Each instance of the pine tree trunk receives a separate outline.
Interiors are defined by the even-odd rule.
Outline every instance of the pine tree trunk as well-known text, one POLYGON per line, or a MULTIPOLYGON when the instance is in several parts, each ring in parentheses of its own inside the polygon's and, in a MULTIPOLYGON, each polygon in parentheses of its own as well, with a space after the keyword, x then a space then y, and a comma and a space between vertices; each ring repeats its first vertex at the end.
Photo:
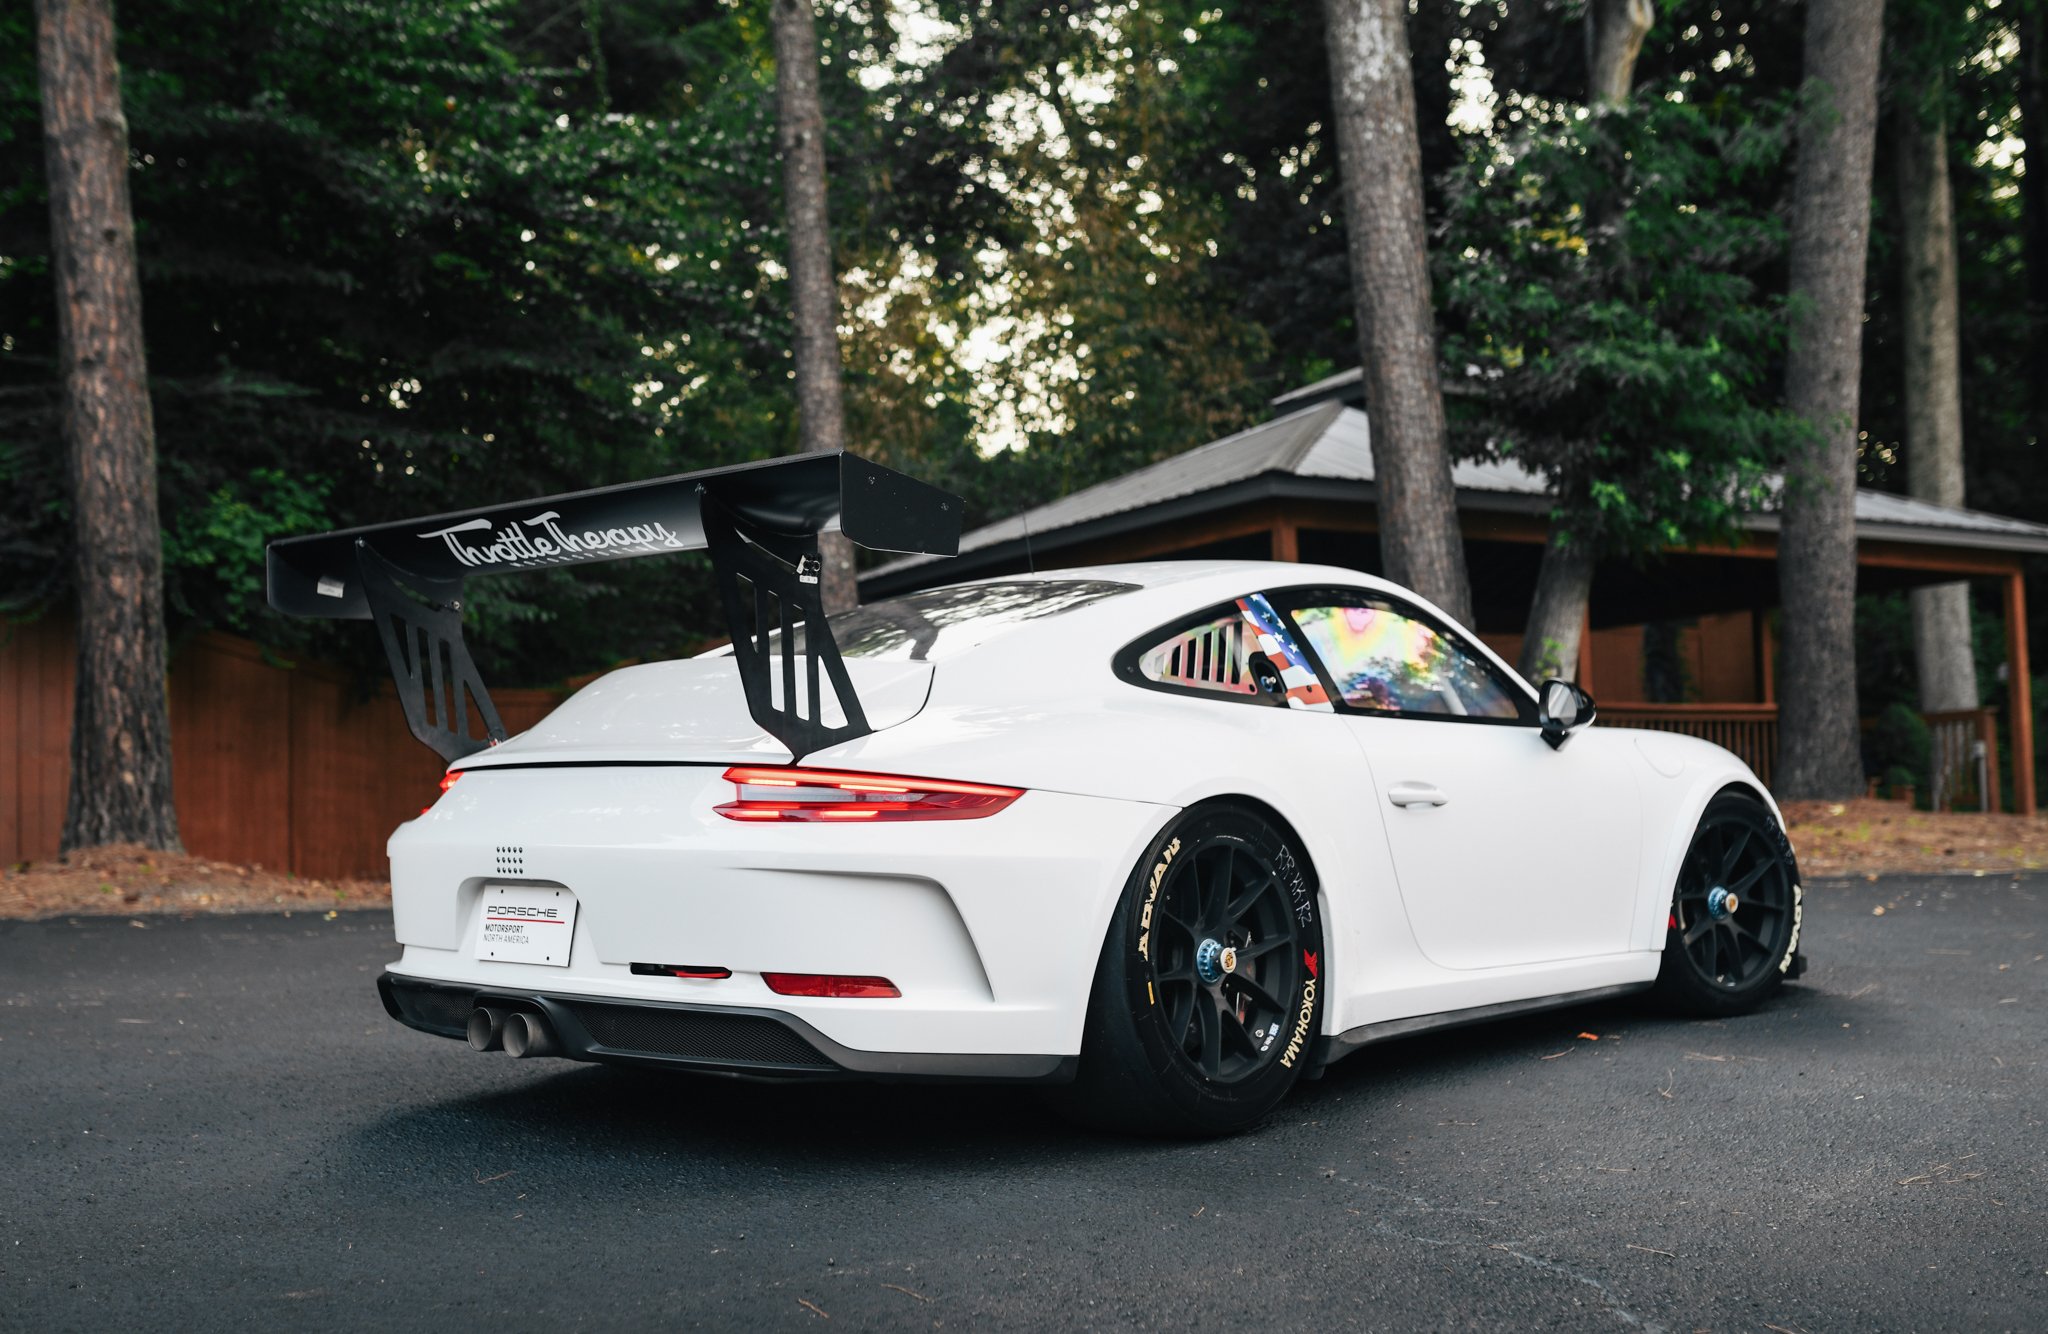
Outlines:
POLYGON ((1555 523, 1545 546, 1518 665, 1519 672, 1533 684, 1548 678, 1576 679, 1595 565, 1594 553, 1588 543, 1571 541, 1555 523))
POLYGON ((109 0, 37 0, 37 32, 63 382, 63 427, 72 481, 79 616, 71 782, 62 846, 66 850, 122 842, 178 850, 166 692, 166 644, 154 447, 127 171, 128 148, 109 0))
POLYGON ((1590 0, 1585 15, 1587 40, 1589 99, 1594 105, 1621 105, 1632 95, 1634 71, 1645 40, 1654 23, 1655 11, 1652 0, 1590 0))
MULTIPOLYGON (((1909 491, 1916 497, 1952 507, 1964 504, 1964 478, 1960 384, 1957 267, 1945 126, 1922 113, 1911 98, 1902 98, 1892 113, 1899 193, 1906 459, 1909 491)), ((1977 708, 1978 696, 1970 624, 1968 584, 1959 582, 1913 590, 1911 597, 1920 704, 1927 711, 1977 708)))
MULTIPOLYGON (((839 306, 828 217, 824 122, 819 83, 819 65, 811 0, 772 0, 771 15, 775 53, 778 144, 782 156, 794 335, 795 384, 801 443, 805 451, 828 452, 846 448, 841 389, 841 352, 838 339, 839 306)), ((821 536, 824 608, 830 613, 858 605, 852 544, 836 532, 821 536)))
POLYGON ((1347 233, 1375 470, 1382 560, 1386 577, 1416 590, 1460 622, 1470 623, 1471 598, 1449 461, 1426 253, 1415 100, 1403 0, 1324 0, 1339 157, 1344 186, 1347 233))
POLYGON ((1854 504, 1865 265, 1869 236, 1882 0, 1809 0, 1805 22, 1804 71, 1791 225, 1790 286, 1795 305, 1787 363, 1787 406, 1812 429, 1811 445, 1789 461, 1784 492, 1779 567, 1784 628, 1778 791, 1786 798, 1840 798, 1862 792, 1855 668, 1854 607, 1856 564, 1854 504))
MULTIPOLYGON (((1521 673, 1533 682, 1547 677, 1576 678, 1582 628, 1587 621, 1596 555, 1589 540, 1570 541, 1566 531, 1575 525, 1583 534, 1589 524, 1568 515, 1553 517, 1533 596, 1520 665, 1521 673)), ((1626 104, 1632 93, 1635 65, 1655 17, 1651 0, 1593 0, 1585 16, 1589 67, 1589 99, 1596 105, 1617 107, 1626 104)), ((1612 221, 1613 201, 1596 205, 1605 220, 1612 221)))

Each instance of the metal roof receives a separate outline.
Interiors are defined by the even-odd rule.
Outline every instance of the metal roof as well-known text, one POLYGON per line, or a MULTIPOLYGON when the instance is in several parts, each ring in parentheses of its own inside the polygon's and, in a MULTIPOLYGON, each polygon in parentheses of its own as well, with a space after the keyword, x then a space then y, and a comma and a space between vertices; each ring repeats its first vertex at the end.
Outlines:
MULTIPOLYGON (((1324 498, 1357 501, 1377 499, 1367 414, 1338 400, 1327 398, 1264 423, 962 535, 955 569, 968 578, 979 567, 1021 555, 1026 542, 1049 549, 1272 497, 1324 498)), ((1858 538, 1965 548, 2048 554, 2048 526, 2005 516, 1943 506, 1889 493, 1858 489, 1855 510, 1858 538)), ((1544 513, 1549 507, 1545 481, 1519 464, 1504 462, 1454 463, 1453 478, 1460 509, 1544 513)), ((917 555, 889 563, 865 576, 889 592, 921 581, 904 576, 940 558, 917 555)), ((1748 514, 1741 523, 1753 532, 1775 532, 1780 524, 1776 512, 1748 514)))
POLYGON ((1270 406, 1276 410, 1297 408, 1333 399, 1349 402, 1355 406, 1364 406, 1363 366, 1354 366, 1274 397, 1270 401, 1270 406))

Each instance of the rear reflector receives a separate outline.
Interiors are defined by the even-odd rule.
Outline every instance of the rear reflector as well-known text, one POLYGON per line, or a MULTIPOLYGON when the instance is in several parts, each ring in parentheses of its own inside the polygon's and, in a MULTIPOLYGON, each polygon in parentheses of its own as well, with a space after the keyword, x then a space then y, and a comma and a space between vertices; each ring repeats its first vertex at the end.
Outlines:
POLYGON ((780 995, 851 998, 898 998, 901 993, 892 982, 883 977, 782 973, 769 972, 761 974, 770 990, 780 995))
POLYGON ((737 799, 714 808, 725 818, 742 821, 874 822, 881 821, 975 819, 996 814, 1021 796, 1023 789, 953 781, 787 767, 780 768, 737 766, 726 769, 724 777, 738 787, 737 799))

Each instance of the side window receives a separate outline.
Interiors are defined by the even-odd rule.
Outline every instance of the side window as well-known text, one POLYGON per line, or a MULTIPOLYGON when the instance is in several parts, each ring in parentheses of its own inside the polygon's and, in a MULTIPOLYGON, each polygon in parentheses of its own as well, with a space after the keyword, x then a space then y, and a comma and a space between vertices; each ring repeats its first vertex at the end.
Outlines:
POLYGON ((1253 594, 1167 634, 1142 649, 1131 666, 1142 681, 1177 690, 1261 698, 1257 677, 1262 670, 1279 678, 1288 707, 1331 712, 1332 705, 1305 653, 1290 621, 1278 614, 1263 595, 1253 594))
POLYGON ((1427 622, 1382 599, 1369 595, 1325 599, 1312 595, 1289 614, 1324 666, 1346 707, 1360 711, 1511 722, 1526 721, 1527 704, 1485 660, 1427 622))

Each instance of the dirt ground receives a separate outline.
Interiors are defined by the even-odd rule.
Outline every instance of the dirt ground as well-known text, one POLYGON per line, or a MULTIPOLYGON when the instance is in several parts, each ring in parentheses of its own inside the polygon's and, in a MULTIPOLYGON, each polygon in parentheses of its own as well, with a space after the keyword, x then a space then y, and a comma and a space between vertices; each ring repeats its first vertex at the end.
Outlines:
POLYGON ((69 858, 19 864, 0 870, 0 919, 29 919, 83 915, 205 914, 268 911, 330 911, 388 906, 389 884, 379 881, 301 879, 282 872, 123 845, 79 852, 69 858))
POLYGON ((1915 810, 1901 803, 1869 798, 1842 802, 1795 802, 1784 805, 1789 831, 1804 876, 1845 876, 1895 873, 1992 872, 2048 868, 2048 816, 2022 817, 2004 814, 1936 813, 1915 810))
MULTIPOLYGON (((0 869, 0 920, 72 916, 307 911, 331 912, 388 906, 390 886, 382 881, 301 879, 282 872, 130 847, 114 847, 0 869)), ((2048 868, 2048 817, 1920 812, 1890 801, 1860 799, 1842 803, 1800 802, 1786 805, 1789 830, 1806 877, 1825 877, 1942 872, 1994 872, 2048 868)))

